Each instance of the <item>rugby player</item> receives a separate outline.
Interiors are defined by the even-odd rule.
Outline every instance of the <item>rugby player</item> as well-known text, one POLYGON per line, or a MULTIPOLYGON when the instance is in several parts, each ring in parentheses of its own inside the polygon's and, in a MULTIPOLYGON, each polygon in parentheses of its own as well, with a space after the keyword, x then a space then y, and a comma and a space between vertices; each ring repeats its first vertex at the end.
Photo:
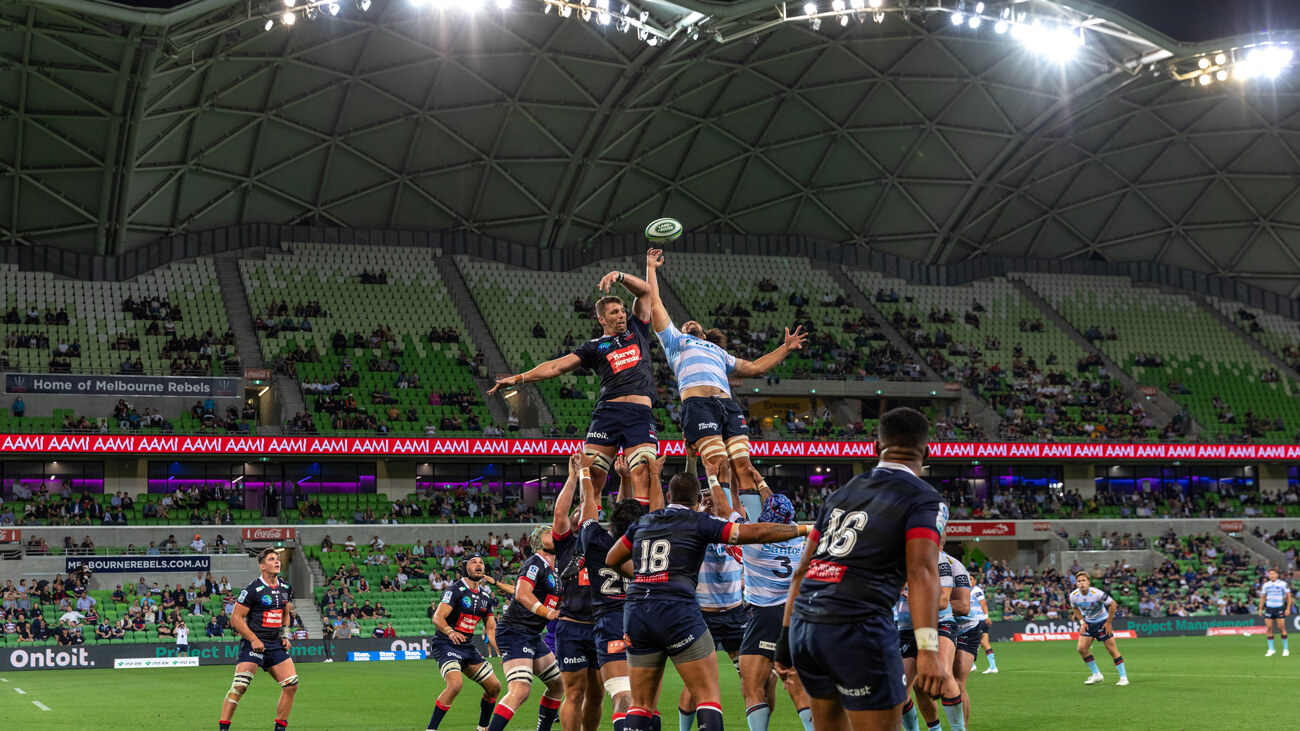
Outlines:
MULTIPOLYGON (((610 512, 610 523, 608 529, 598 522, 600 501, 596 486, 585 468, 578 477, 583 491, 581 523, 578 535, 579 549, 594 579, 588 586, 595 620, 594 637, 596 649, 596 661, 604 687, 613 702, 612 722, 614 731, 623 731, 626 725, 626 716, 631 706, 631 693, 624 635, 624 607, 627 589, 627 579, 604 562, 609 551, 620 536, 647 512, 648 507, 622 493, 610 512)), ((650 462, 649 510, 661 510, 664 505, 663 491, 659 486, 665 456, 650 462)))
POLYGON ((732 463, 731 469, 742 490, 753 489, 747 423, 742 410, 732 399, 728 377, 751 378, 761 376, 782 362, 791 352, 801 349, 807 337, 798 326, 793 334, 787 328, 782 345, 752 362, 737 358, 726 351, 726 339, 716 328, 707 332, 694 320, 684 323, 680 332, 673 324, 659 294, 656 271, 664 262, 662 250, 652 248, 647 254, 647 281, 652 324, 675 376, 682 403, 680 418, 685 441, 708 463, 728 458, 732 463))
POLYGON ((475 553, 464 557, 456 564, 461 579, 444 591, 435 612, 433 623, 438 632, 431 648, 446 686, 436 700, 435 707, 427 729, 438 729, 443 718, 462 689, 465 675, 483 688, 477 731, 485 731, 490 721, 502 686, 492 667, 473 643, 473 636, 480 622, 483 626, 485 641, 494 653, 498 653, 496 642, 495 595, 485 584, 492 581, 487 575, 484 559, 475 553))
POLYGON ((294 663, 289 654, 291 644, 286 635, 287 625, 286 619, 292 610, 292 590, 286 582, 280 580, 281 560, 277 549, 267 548, 258 555, 259 576, 239 593, 230 624, 241 638, 232 685, 225 698, 220 715, 219 730, 229 731, 231 721, 240 699, 246 691, 259 667, 271 675, 282 687, 276 710, 275 729, 282 731, 287 725, 298 683, 294 663))
POLYGON ((1076 574, 1076 588, 1069 596, 1074 618, 1079 622, 1080 628, 1077 651, 1092 672, 1085 682, 1086 686, 1101 683, 1104 679, 1090 651, 1093 640, 1101 640, 1114 661, 1119 677, 1117 685, 1125 686, 1129 684, 1123 659, 1118 650, 1112 627, 1113 618, 1118 605, 1108 593, 1091 585, 1089 573, 1081 571, 1076 574))
POLYGON ((889 615, 907 581, 916 651, 915 689, 922 693, 938 697, 951 680, 951 666, 941 663, 938 618, 940 604, 939 545, 949 514, 937 491, 917 477, 928 454, 929 423, 923 415, 910 408, 896 408, 884 414, 879 423, 879 463, 870 473, 859 475, 831 495, 823 506, 791 582, 783 623, 788 628, 778 640, 777 671, 784 677, 795 671, 812 700, 814 727, 820 731, 891 731, 898 728, 907 694, 898 632, 889 615))
POLYGON ((691 690, 697 706, 697 721, 701 731, 721 731, 723 727, 715 646, 696 600, 698 573, 709 543, 747 544, 783 541, 807 534, 809 527, 766 523, 740 524, 695 511, 700 497, 697 477, 681 472, 669 480, 669 506, 643 516, 609 549, 605 564, 632 579, 624 608, 624 630, 633 701, 625 722, 626 731, 649 731, 658 701, 658 693, 667 658, 671 658, 679 675, 691 690))
POLYGON ((595 370, 600 382, 600 390, 587 433, 585 453, 591 463, 589 469, 593 482, 602 489, 619 448, 624 449, 635 483, 635 496, 645 502, 648 491, 649 462, 657 456, 658 442, 652 408, 657 396, 651 365, 650 314, 649 290, 645 280, 620 272, 610 272, 600 284, 607 292, 614 282, 620 284, 635 297, 630 316, 619 296, 603 296, 595 304, 595 313, 603 331, 602 336, 585 342, 567 355, 541 364, 524 373, 499 378, 488 394, 493 394, 502 388, 550 379, 583 367, 595 370))
POLYGON ((1279 572, 1275 569, 1269 569, 1267 582, 1262 585, 1260 590, 1259 613, 1265 618, 1268 648, 1265 656, 1269 657, 1275 655, 1274 640, 1274 626, 1281 633, 1284 657, 1289 656, 1287 632, 1285 619, 1291 612, 1293 600, 1289 585, 1279 579, 1279 572))
POLYGON ((965 548, 959 543, 950 543, 945 552, 953 571, 954 586, 950 599, 955 627, 953 631, 955 651, 953 666, 953 677, 960 691, 961 705, 960 711, 963 717, 964 724, 968 724, 971 710, 970 700, 966 685, 968 677, 972 670, 981 632, 981 619, 977 616, 977 606, 973 599, 973 591, 971 577, 961 560, 965 548))
MULTIPOLYGON (((603 708, 603 693, 598 690, 600 684, 594 634, 594 621, 590 585, 590 571, 587 567, 573 525, 578 513, 570 514, 578 482, 579 471, 585 468, 583 453, 578 453, 570 456, 568 478, 555 502, 552 534, 556 550, 556 565, 559 569, 562 584, 559 616, 547 636, 554 635, 555 649, 560 668, 565 700, 560 713, 562 729, 593 731, 599 727, 603 708)), ((621 475, 626 469, 625 458, 619 456, 614 467, 621 475)))
POLYGON ((534 674, 544 683, 545 690, 540 701, 537 731, 550 731, 557 717, 563 698, 559 667, 553 653, 543 640, 543 633, 548 622, 559 617, 560 585, 554 569, 554 545, 551 526, 539 526, 531 533, 530 544, 538 551, 523 562, 514 587, 514 595, 499 623, 496 637, 502 660, 508 688, 506 695, 498 702, 488 727, 490 731, 504 731, 518 708, 528 699, 534 674))
MULTIPOLYGON (((994 651, 991 646, 990 635, 991 624, 989 611, 984 589, 977 584, 971 587, 971 612, 971 616, 979 620, 979 648, 983 650, 986 656, 989 666, 983 674, 998 674, 994 651)), ((972 673, 976 668, 976 663, 972 661, 972 673)))

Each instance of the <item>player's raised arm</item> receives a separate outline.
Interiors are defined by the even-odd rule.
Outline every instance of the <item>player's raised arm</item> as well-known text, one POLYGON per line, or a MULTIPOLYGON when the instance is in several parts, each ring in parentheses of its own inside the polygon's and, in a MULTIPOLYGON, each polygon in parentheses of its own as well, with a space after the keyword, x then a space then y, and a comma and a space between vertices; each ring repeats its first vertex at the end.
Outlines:
POLYGON ((554 378, 577 369, 581 364, 581 359, 575 354, 571 353, 561 357, 545 362, 522 374, 516 374, 496 379, 496 384, 486 393, 491 396, 503 388, 516 386, 526 383, 542 381, 554 378))
POLYGON ((649 290, 649 297, 651 309, 651 319, 653 328, 657 332, 662 332, 672 325, 670 317, 660 297, 657 276, 657 270, 664 262, 662 249, 652 249, 647 252, 646 280, 649 290))
POLYGON ((802 326, 797 326, 793 334, 786 328, 783 343, 775 349, 754 361, 748 361, 741 359, 737 359, 732 374, 742 378, 749 378, 761 376, 781 363, 791 353, 802 348, 808 335, 802 331, 802 326))
MULTIPOLYGON (((582 492, 582 499, 580 520, 584 523, 588 520, 593 520, 599 518, 600 498, 584 458, 583 462, 579 471, 579 485, 582 492)), ((619 500, 621 500, 625 484, 632 490, 632 482, 625 458, 621 455, 615 460, 615 468, 620 476, 619 500), (625 477, 623 470, 627 473, 625 477)))
POLYGON ((608 292, 613 284, 620 284, 635 298, 632 310, 632 314, 642 322, 649 322, 651 318, 650 289, 649 284, 644 280, 620 271, 613 271, 604 276, 598 286, 601 291, 608 292))
POLYGON ((568 535, 572 527, 570 523, 570 513, 574 494, 576 490, 580 471, 586 471, 583 465, 584 455, 580 453, 576 453, 570 456, 568 464, 568 477, 562 489, 556 498, 552 530, 555 537, 562 538, 568 535))
POLYGON ((620 502, 626 499, 630 499, 635 496, 635 483, 632 476, 630 466, 627 461, 626 454, 621 454, 615 458, 614 465, 614 471, 618 475, 619 479, 618 487, 616 493, 616 502, 620 502))
POLYGON ((662 477, 663 469, 668 455, 660 455, 659 457, 649 462, 648 497, 647 512, 655 512, 666 507, 662 477))
POLYGON ((558 618, 558 611, 549 608, 537 598, 534 592, 532 583, 525 577, 521 576, 514 586, 514 599, 522 606, 528 609, 532 614, 552 620, 558 618))
POLYGON ((809 535, 811 526, 794 524, 760 523, 729 523, 730 528, 724 531, 724 539, 729 543, 735 545, 761 543, 775 543, 809 535))
POLYGON ((723 459, 716 463, 716 475, 712 464, 706 463, 707 480, 713 508, 713 514, 725 520, 729 518, 733 511, 727 495, 732 483, 730 465, 728 460, 723 459))

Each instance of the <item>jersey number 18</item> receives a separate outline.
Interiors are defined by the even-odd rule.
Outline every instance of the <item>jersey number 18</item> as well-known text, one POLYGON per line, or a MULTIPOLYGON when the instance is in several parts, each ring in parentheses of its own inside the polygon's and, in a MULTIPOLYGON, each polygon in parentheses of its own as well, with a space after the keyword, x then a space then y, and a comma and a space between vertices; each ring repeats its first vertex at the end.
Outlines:
POLYGON ((644 574, 652 574, 667 570, 671 545, 669 541, 661 539, 650 542, 642 542, 642 546, 640 567, 637 573, 644 574))

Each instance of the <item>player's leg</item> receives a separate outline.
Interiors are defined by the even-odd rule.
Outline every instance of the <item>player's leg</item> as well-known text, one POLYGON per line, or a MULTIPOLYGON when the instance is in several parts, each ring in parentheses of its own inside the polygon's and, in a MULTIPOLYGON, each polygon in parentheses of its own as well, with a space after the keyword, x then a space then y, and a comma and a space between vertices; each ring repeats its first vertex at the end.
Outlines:
MULTIPOLYGON (((623 731, 627 714, 632 705, 632 698, 628 662, 623 661, 608 661, 601 666, 600 672, 605 692, 611 697, 613 706, 612 713, 614 731, 623 731)), ((692 718, 694 707, 688 689, 684 687, 682 698, 679 702, 679 708, 687 708, 681 701, 691 702, 692 718)))
POLYGON ((592 442, 590 436, 584 447, 584 455, 589 464, 589 473, 598 495, 602 492, 607 476, 612 470, 617 451, 617 445, 592 442))
POLYGON ((696 714, 696 707, 689 688, 684 686, 678 700, 679 731, 689 731, 694 727, 696 714))
POLYGON ((595 667, 588 667, 586 686, 587 690, 582 708, 582 730, 587 731, 598 731, 603 715, 603 700, 604 694, 600 691, 602 680, 599 669, 595 667))
POLYGON ((1288 638, 1285 618, 1279 618, 1275 620, 1282 640, 1283 650, 1283 657, 1289 656, 1288 638))
POLYGON ((954 679, 959 689, 962 702, 964 721, 968 724, 971 711, 970 697, 967 691, 967 679, 971 672, 975 657, 974 653, 960 647, 957 651, 953 667, 953 673, 954 679))
POLYGON ((269 674, 278 682, 282 689, 276 706, 276 729, 286 728, 298 685, 298 676, 292 659, 287 659, 267 669, 269 674))
POLYGON ((755 471, 750 459, 748 428, 743 412, 735 402, 729 399, 720 403, 724 428, 724 436, 728 457, 731 463, 734 480, 738 481, 741 491, 753 490, 757 484, 753 476, 755 471))
POLYGON ((653 717, 657 709, 658 695, 662 680, 666 659, 665 653, 660 652, 639 655, 628 653, 630 695, 631 703, 625 719, 624 731, 650 731, 653 717))
MULTIPOLYGON (((516 712, 529 697, 533 678, 533 659, 526 657, 512 657, 504 660, 503 667, 506 678, 506 692, 500 699, 495 707, 489 726, 489 731, 504 731, 516 712)), ((500 643, 501 633, 497 635, 500 643)))
MULTIPOLYGON (((639 500, 648 501, 650 486, 650 475, 649 466, 658 456, 658 441, 645 441, 624 450, 632 476, 635 492, 635 497, 639 500)), ((657 485, 655 489, 662 489, 657 485)))
POLYGON ((746 654, 740 656, 740 673, 742 694, 748 727, 752 731, 767 731, 771 712, 768 690, 769 680, 772 676, 773 661, 759 654, 746 654))
MULTIPOLYGON (((588 667, 584 665, 578 668, 562 670, 560 674, 564 701, 560 711, 560 720, 562 729, 576 730, 583 727, 583 721, 588 691, 588 667)), ((564 647, 562 643, 559 649, 562 655, 564 647)))
MULTIPOLYGON (((965 731, 965 720, 961 690, 955 679, 950 676, 945 681, 942 688, 942 699, 943 711, 949 722, 949 726, 952 731, 965 731)), ((947 635, 941 633, 939 640, 939 651, 941 667, 952 667, 956 657, 956 646, 950 630, 947 635)))
POLYGON ((229 726, 239 702, 252 680, 255 673, 259 666, 254 662, 241 662, 236 665, 233 682, 224 699, 219 722, 220 728, 225 731, 229 726))
POLYGON ((815 728, 811 710, 811 701, 801 682, 796 674, 782 682, 804 726, 805 731, 811 731, 815 728))
MULTIPOLYGON (((560 708, 565 698, 563 684, 560 677, 559 666, 553 653, 547 652, 546 654, 533 660, 532 671, 545 687, 543 694, 539 702, 539 709, 537 731, 550 731, 558 717, 560 708)), ((581 718, 580 712, 577 719, 581 718)))
POLYGON ((449 660, 441 665, 439 669, 444 681, 444 690, 436 697, 435 708, 430 719, 427 729, 432 730, 438 729, 443 718, 463 688, 464 677, 459 660, 449 660))
MULTIPOLYGON (((892 709, 863 711, 846 711, 849 722, 849 727, 854 731, 890 731, 897 728, 899 714, 901 706, 892 709)), ((820 731, 821 725, 815 727, 820 731)))
POLYGON ((674 667, 686 686, 691 687, 696 707, 696 718, 701 731, 721 731, 723 727, 718 669, 716 657, 711 636, 696 641, 673 657, 674 667), (704 639, 708 643, 706 648, 697 648, 704 639))
MULTIPOLYGON (((811 708, 814 721, 814 727, 820 731, 851 731, 850 721, 847 713, 840 703, 838 697, 829 698, 813 698, 811 708)), ((881 726, 882 730, 893 731, 894 726, 881 726)))
POLYGON ((904 680, 907 691, 907 697, 901 710, 901 723, 903 731, 919 731, 918 709, 912 698, 912 685, 915 679, 916 671, 916 650, 914 642, 914 636, 911 630, 899 632, 900 651, 904 673, 904 680))
POLYGON ((1128 685, 1125 663, 1122 656, 1118 650, 1116 641, 1113 635, 1109 635, 1104 641, 1104 645, 1114 662, 1119 678, 1118 685, 1128 685))
POLYGON ((1103 678, 1092 654, 1090 649, 1093 642, 1093 638, 1086 634, 1087 629, 1085 624, 1080 633, 1077 645, 1077 650, 1083 661, 1090 670, 1090 676, 1084 683, 1090 685, 1101 682, 1103 678))
POLYGON ((987 631, 981 634, 980 643, 980 647, 983 651, 986 657, 988 664, 988 668, 983 672, 986 674, 996 674, 998 671, 995 658, 995 653, 991 645, 989 635, 987 631))
POLYGON ((494 709, 502 689, 501 683, 494 673, 492 665, 485 660, 479 664, 466 668, 471 679, 483 688, 483 694, 480 700, 480 714, 477 726, 480 731, 487 729, 491 722, 494 709))

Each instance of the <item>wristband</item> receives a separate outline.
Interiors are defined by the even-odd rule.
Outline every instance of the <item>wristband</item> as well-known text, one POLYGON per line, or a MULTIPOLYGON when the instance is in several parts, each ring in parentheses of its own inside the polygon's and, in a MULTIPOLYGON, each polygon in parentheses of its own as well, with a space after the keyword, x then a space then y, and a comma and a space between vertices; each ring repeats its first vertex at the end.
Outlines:
POLYGON ((720 483, 716 475, 710 475, 707 477, 707 481, 710 488, 720 488, 720 483))
POLYGON ((803 537, 810 535, 812 526, 808 524, 800 524, 797 526, 798 530, 798 536, 803 537))
POLYGON ((789 640, 789 626, 782 626, 780 632, 775 650, 775 655, 774 662, 779 665, 786 667, 792 667, 793 663, 789 640))
POLYGON ((537 609, 543 606, 541 601, 536 601, 530 609, 530 613, 537 614, 537 609))
POLYGON ((625 273, 621 272, 618 273, 617 282, 620 283, 620 284, 624 282, 625 278, 625 273))
POLYGON ((938 634, 937 629, 933 628, 915 628, 914 633, 917 649, 924 651, 939 651, 938 634))
POLYGON ((581 480, 585 480, 590 481, 590 474, 588 468, 584 468, 580 470, 579 476, 581 480))

